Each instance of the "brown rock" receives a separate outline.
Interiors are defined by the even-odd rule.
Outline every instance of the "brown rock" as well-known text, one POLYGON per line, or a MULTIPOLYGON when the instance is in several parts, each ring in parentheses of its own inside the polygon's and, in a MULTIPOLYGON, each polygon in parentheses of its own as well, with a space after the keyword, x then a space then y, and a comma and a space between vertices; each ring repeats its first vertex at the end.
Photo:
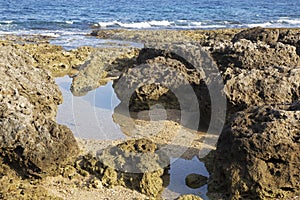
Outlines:
POLYGON ((224 75, 231 78, 226 82, 224 90, 232 109, 231 112, 235 112, 235 110, 242 110, 253 105, 261 106, 264 105, 290 104, 299 99, 300 97, 300 92, 299 88, 300 82, 300 68, 298 67, 293 69, 286 67, 266 67, 263 69, 253 69, 249 70, 243 69, 233 69, 228 68, 224 75))
POLYGON ((143 139, 139 139, 135 140, 130 140, 115 146, 113 146, 98 152, 96 158, 90 155, 84 156, 77 166, 77 169, 84 169, 97 176, 105 187, 112 187, 117 185, 121 185, 138 191, 149 196, 158 197, 166 185, 169 176, 167 173, 169 165, 169 158, 162 153, 159 153, 159 147, 154 143, 149 140, 143 139))
POLYGON ((179 200, 203 200, 201 197, 190 194, 186 195, 183 195, 176 199, 179 200))
POLYGON ((196 189, 201 187, 205 185, 206 183, 207 185, 207 180, 208 178, 199 174, 197 174, 191 173, 193 174, 189 174, 185 179, 186 185, 191 188, 196 189))
POLYGON ((107 49, 103 48, 104 49, 97 49, 91 54, 90 59, 83 64, 78 67, 80 70, 76 77, 74 77, 72 82, 71 91, 75 96, 83 96, 88 92, 99 87, 99 86, 104 85, 109 81, 118 78, 121 73, 125 70, 133 65, 134 61, 137 54, 137 49, 125 48, 119 49, 121 48, 111 48, 107 49))
POLYGON ((55 118, 58 104, 62 103, 62 97, 58 87, 48 73, 43 70, 32 67, 33 60, 26 52, 19 50, 15 47, 1 47, 0 52, 0 74, 1 78, 0 83, 0 139, 0 153, 21 175, 28 176, 32 175, 37 176, 43 176, 43 174, 56 174, 56 169, 68 161, 78 153, 78 146, 72 133, 66 126, 60 125, 55 122, 55 118))
POLYGON ((32 57, 32 64, 34 67, 41 68, 45 69, 51 72, 52 76, 58 77, 68 75, 73 75, 78 73, 78 67, 84 63, 88 58, 90 54, 93 50, 91 47, 80 47, 77 49, 69 51, 65 51, 61 46, 52 45, 48 43, 42 42, 38 39, 37 39, 32 42, 25 39, 27 38, 18 38, 12 41, 8 40, 3 42, 3 46, 15 46, 16 48, 24 50, 27 54, 28 57, 32 57))
POLYGON ((255 27, 253 28, 247 29, 240 32, 236 34, 232 40, 232 42, 236 42, 240 40, 241 39, 245 39, 255 42, 261 41, 271 45, 276 43, 278 41, 279 35, 279 30, 277 29, 267 29, 259 27, 255 27))
POLYGON ((273 199, 275 198, 286 199, 297 196, 300 191, 300 169, 299 165, 300 161, 300 133, 299 135, 300 125, 299 121, 300 117, 299 102, 292 105, 272 107, 273 106, 252 107, 243 112, 238 113, 228 126, 224 128, 219 140, 213 161, 214 165, 209 184, 209 192, 213 193, 218 192, 229 194, 231 199, 273 199))
POLYGON ((300 29, 283 29, 279 30, 279 39, 278 41, 283 43, 285 44, 289 44, 296 47, 296 51, 299 56, 300 56, 300 29))

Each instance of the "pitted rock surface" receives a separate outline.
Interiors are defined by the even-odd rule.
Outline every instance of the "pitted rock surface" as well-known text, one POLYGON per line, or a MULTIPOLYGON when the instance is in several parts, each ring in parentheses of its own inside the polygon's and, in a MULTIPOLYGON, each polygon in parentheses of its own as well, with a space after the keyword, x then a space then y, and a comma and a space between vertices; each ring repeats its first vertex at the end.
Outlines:
POLYGON ((300 192, 300 165, 299 167, 300 159, 300 111, 299 102, 296 102, 292 105, 252 107, 243 112, 238 113, 228 126, 224 128, 224 130, 219 139, 216 152, 214 154, 212 174, 208 187, 210 192, 228 193, 231 199, 275 199, 273 198, 287 199, 294 196, 300 192))
POLYGON ((33 60, 27 53, 14 47, 0 47, 0 64, 0 125, 0 148, 1 156, 15 168, 21 175, 28 176, 42 176, 45 174, 56 174, 56 169, 68 161, 78 153, 78 146, 72 133, 66 126, 60 125, 55 122, 55 118, 58 104, 62 103, 62 95, 54 81, 46 71, 32 67, 33 60))

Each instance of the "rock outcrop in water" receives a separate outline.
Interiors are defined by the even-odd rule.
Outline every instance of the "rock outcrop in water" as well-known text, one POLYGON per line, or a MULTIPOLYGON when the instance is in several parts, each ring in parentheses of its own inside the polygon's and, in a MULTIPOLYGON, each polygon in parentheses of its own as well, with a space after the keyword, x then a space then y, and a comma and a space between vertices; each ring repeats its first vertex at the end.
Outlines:
POLYGON ((39 177, 51 174, 57 174, 57 169, 72 159, 78 152, 78 147, 72 132, 66 126, 60 125, 55 122, 55 118, 58 104, 62 103, 62 97, 58 87, 50 75, 44 70, 34 68, 32 58, 24 51, 20 50, 13 46, 9 47, 1 46, 0 51, 0 120, 0 154, 3 158, 5 162, 9 163, 19 174, 26 177, 30 176, 39 177))

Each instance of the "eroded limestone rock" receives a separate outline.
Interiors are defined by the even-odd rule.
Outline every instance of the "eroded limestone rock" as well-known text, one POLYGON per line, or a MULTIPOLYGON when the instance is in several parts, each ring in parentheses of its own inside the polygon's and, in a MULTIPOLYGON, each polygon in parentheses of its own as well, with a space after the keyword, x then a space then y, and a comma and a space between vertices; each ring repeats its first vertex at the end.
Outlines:
POLYGON ((242 110, 251 106, 254 105, 260 106, 265 105, 290 104, 294 102, 300 98, 300 67, 291 68, 289 67, 275 67, 270 66, 262 69, 253 69, 249 70, 245 69, 229 69, 223 74, 229 78, 226 82, 224 90, 232 109, 230 112, 233 112, 237 110, 242 110))
POLYGON ((245 39, 255 42, 261 41, 271 45, 276 43, 278 41, 279 35, 279 30, 277 29, 267 29, 259 27, 255 27, 253 28, 247 29, 240 32, 236 34, 232 40, 234 42, 236 42, 241 39, 245 39))
POLYGON ((58 104, 62 103, 62 95, 54 81, 46 71, 32 67, 33 61, 30 55, 25 52, 14 47, 2 47, 0 49, 0 138, 0 152, 2 157, 16 169, 19 174, 26 176, 42 176, 45 174, 56 174, 56 169, 60 166, 67 162, 78 153, 78 147, 72 132, 66 126, 60 125, 55 122, 55 118, 58 104))
POLYGON ((80 71, 79 72, 72 82, 71 91, 75 96, 83 96, 88 92, 99 87, 99 86, 104 85, 109 81, 113 80, 119 77, 121 73, 125 71, 128 68, 132 66, 135 61, 135 57, 137 56, 138 50, 129 48, 111 48, 107 49, 103 48, 95 50, 91 55, 91 58, 83 64, 79 66, 80 71))
POLYGON ((85 156, 77 162, 77 169, 83 169, 97 176, 104 186, 109 187, 120 185, 134 189, 148 196, 156 197, 159 196, 163 189, 168 183, 169 176, 168 176, 167 172, 169 165, 169 158, 162 153, 159 153, 159 147, 154 143, 149 140, 143 139, 136 140, 130 140, 115 146, 105 149, 98 153, 97 158, 90 155, 85 156))
POLYGON ((203 200, 201 197, 190 194, 186 195, 183 195, 176 199, 179 200, 203 200))
MULTIPOLYGON (((32 57, 32 64, 34 67, 46 69, 50 72, 52 76, 57 77, 68 75, 74 75, 78 73, 78 69, 87 59, 88 61, 89 56, 94 49, 91 47, 80 47, 76 49, 68 51, 64 50, 62 46, 53 45, 48 43, 49 42, 45 42, 39 41, 42 39, 34 39, 34 41, 29 41, 23 38, 24 41, 20 42, 20 41, 11 40, 1 41, 3 46, 13 46, 19 49, 25 50, 23 51, 27 53, 27 56, 32 57)), ((21 37, 16 39, 21 40, 21 37)))
POLYGON ((212 175, 209 184, 209 191, 213 193, 219 192, 229 194, 230 199, 272 199, 276 198, 285 199, 296 196, 300 191, 300 165, 299 167, 300 159, 300 112, 299 101, 291 105, 275 106, 251 107, 245 111, 238 113, 228 126, 226 126, 219 139, 216 152, 214 154, 212 175))

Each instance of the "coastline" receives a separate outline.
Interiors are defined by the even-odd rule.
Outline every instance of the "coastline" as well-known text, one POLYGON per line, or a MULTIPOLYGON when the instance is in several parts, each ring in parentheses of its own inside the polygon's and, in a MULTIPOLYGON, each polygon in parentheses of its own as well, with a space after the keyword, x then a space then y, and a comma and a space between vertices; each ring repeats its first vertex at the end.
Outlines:
MULTIPOLYGON (((218 65, 222 76, 226 80, 225 93, 229 98, 230 94, 235 95, 230 101, 229 107, 230 111, 226 119, 227 125, 231 123, 231 117, 238 112, 242 113, 254 106, 265 106, 272 105, 271 109, 276 109, 280 112, 289 112, 293 109, 280 108, 283 104, 292 105, 296 102, 295 115, 299 114, 297 103, 299 99, 296 86, 299 81, 299 74, 296 73, 299 67, 300 43, 300 29, 277 29, 266 29, 243 29, 195 30, 107 30, 93 31, 89 37, 97 37, 103 39, 122 40, 140 43, 149 45, 159 43, 184 43, 197 42, 201 44, 204 50, 211 52, 214 56, 215 61, 218 65), (267 84, 260 86, 265 93, 263 98, 258 98, 260 91, 256 92, 257 88, 251 89, 251 83, 257 77, 287 85, 287 90, 280 93, 274 87, 269 95, 267 84), (254 79, 244 83, 245 79, 241 78, 236 74, 247 74, 249 71, 254 74, 248 76, 254 79), (248 91, 236 87, 237 83, 242 85, 246 84, 250 87, 248 91), (271 68, 276 65, 282 67, 274 75, 271 68), (274 81, 266 72, 278 77, 274 81), (241 34, 237 34, 249 30, 255 30, 251 33, 241 34), (294 96, 287 94, 289 89, 295 92, 294 96), (259 51, 264 48, 266 56, 259 51), (245 50, 248 54, 242 55, 245 50), (231 42, 235 39, 239 42, 231 42), (294 85, 288 84, 294 81, 294 85), (226 78, 232 76, 231 80, 226 78), (289 71, 294 70, 294 74, 289 71), (236 90, 241 93, 236 94, 236 90), (246 109, 242 108, 246 104, 246 109), (223 70, 232 69, 233 71, 223 70), (282 81, 280 76, 284 77, 282 81), (279 93, 276 97, 275 93, 279 93)), ((74 50, 66 51, 61 47, 49 44, 50 37, 30 37, 26 39, 20 37, 10 36, 1 42, 3 46, 11 46, 26 52, 26 56, 34 58, 33 66, 46 71, 53 77, 68 75, 72 77, 76 76, 78 83, 77 87, 94 89, 104 84, 105 79, 118 77, 120 72, 116 72, 118 65, 123 70, 135 61, 138 51, 135 47, 131 47, 126 50, 114 46, 116 54, 108 54, 113 50, 100 50, 105 56, 109 55, 106 60, 101 58, 104 64, 109 63, 109 67, 96 71, 91 64, 85 62, 90 59, 90 55, 99 55, 99 50, 92 47, 80 47, 74 50), (93 69, 94 75, 91 79, 97 81, 97 85, 90 85, 90 82, 84 82, 79 79, 85 80, 82 75, 86 73, 88 69, 93 69), (122 60, 114 63, 118 59, 122 60)), ((85 174, 71 162, 60 169, 59 176, 53 177, 49 176, 40 180, 22 180, 10 169, 1 177, 2 187, 0 193, 3 197, 10 199, 7 188, 11 188, 11 199, 25 198, 41 198, 38 195, 51 199, 59 198, 68 199, 155 199, 119 185, 111 190, 101 184, 96 174, 85 174), (14 185, 19 184, 18 188, 5 181, 11 178, 14 185), (28 188, 32 188, 38 193, 32 194, 28 188)), ((115 146, 122 143, 122 141, 100 141, 100 142, 76 139, 81 152, 77 157, 84 157, 89 150, 95 150, 96 146, 104 149, 110 145, 115 146)), ((194 142, 190 147, 192 152, 184 155, 186 159, 191 159, 202 148, 201 135, 194 142)), ((172 131, 180 126, 175 120, 166 120, 165 131, 163 135, 167 138, 172 136, 172 131)), ((151 139, 157 144, 161 142, 162 146, 168 142, 161 137, 151 139)), ((145 126, 150 120, 139 121, 141 128, 145 126)), ((295 141, 296 156, 299 142, 295 141)), ((2 164, 3 169, 10 168, 7 164, 2 164)), ((292 159, 285 162, 294 162, 292 159)), ((294 174, 298 171, 293 168, 294 174)), ((167 58, 166 64, 170 64, 167 58)), ((272 185, 271 190, 276 187, 272 185)), ((283 195, 286 193, 278 191, 283 195)), ((285 197, 294 199, 289 196, 285 197)), ((184 73, 183 69, 180 73, 184 73)))

